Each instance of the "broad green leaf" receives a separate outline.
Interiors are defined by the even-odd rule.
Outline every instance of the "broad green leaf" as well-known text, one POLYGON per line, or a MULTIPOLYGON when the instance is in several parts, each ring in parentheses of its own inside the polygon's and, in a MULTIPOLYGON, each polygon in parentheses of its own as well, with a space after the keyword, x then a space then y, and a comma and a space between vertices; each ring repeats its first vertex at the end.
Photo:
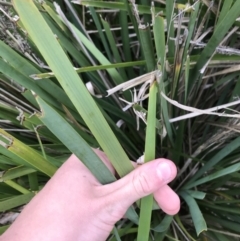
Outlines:
POLYGON ((8 199, 4 201, 0 201, 0 212, 3 212, 10 209, 23 205, 27 203, 34 197, 34 193, 28 193, 30 194, 25 194, 16 196, 8 199))
MULTIPOLYGON (((89 61, 88 61, 86 57, 82 52, 78 50, 74 43, 71 42, 71 40, 69 40, 69 36, 71 36, 71 32, 70 34, 68 30, 68 32, 64 34, 62 31, 61 32, 57 26, 56 26, 45 12, 43 12, 42 15, 49 26, 56 35, 57 35, 59 42, 64 49, 75 59, 78 64, 84 68, 83 66, 89 66, 91 65, 89 61)), ((45 78, 50 78, 54 77, 54 73, 49 74, 49 76, 47 73, 43 73, 34 75, 36 74, 31 75, 32 77, 37 79, 42 77, 39 76, 43 76, 45 78)), ((99 81, 101 80, 95 72, 89 72, 90 77, 91 79, 93 78, 99 81)), ((55 16, 54 20, 58 19, 58 24, 60 28, 59 22, 65 26, 59 18, 59 16, 55 13, 54 13, 56 17, 55 16)))
POLYGON ((174 38, 174 24, 173 20, 174 12, 174 5, 175 1, 173 0, 170 0, 166 1, 166 11, 167 29, 167 36, 168 52, 168 56, 169 56, 173 57, 175 54, 175 44, 173 40, 170 38, 174 38))
POLYGON ((4 225, 6 226, 1 226, 0 229, 0 235, 4 233, 10 226, 11 225, 4 225))
POLYGON ((190 185, 196 180, 204 173, 209 170, 215 165, 221 161, 221 160, 232 152, 237 148, 240 146, 240 137, 238 137, 227 145, 213 156, 198 172, 194 175, 186 185, 184 185, 185 187, 190 185))
POLYGON ((200 199, 201 200, 205 198, 206 194, 207 193, 199 191, 191 190, 186 190, 187 193, 192 197, 196 199, 200 199))
MULTIPOLYGON (((118 2, 101 1, 83 0, 85 1, 75 0, 72 2, 75 3, 83 5, 96 7, 101 8, 117 9, 127 11, 127 8, 124 3, 118 2)), ((140 14, 151 14, 150 7, 148 6, 138 5, 138 9, 140 14)), ((160 12, 161 11, 165 12, 165 9, 161 8, 156 8, 156 12, 160 12)), ((131 5, 130 3, 129 5, 131 5)))
POLYGON ((157 56, 157 64, 160 65, 161 65, 161 69, 163 76, 164 74, 165 69, 164 64, 165 66, 166 53, 165 48, 166 50, 165 41, 165 35, 164 22, 164 18, 160 16, 155 17, 154 15, 153 18, 153 29, 154 39, 157 56))
POLYGON ((197 18, 198 16, 201 3, 200 0, 198 3, 197 1, 195 5, 194 3, 194 11, 192 11, 189 21, 189 24, 187 38, 185 43, 183 56, 182 61, 183 62, 185 62, 188 54, 189 54, 190 40, 194 37, 193 33, 194 35, 195 26, 196 28, 197 18))
POLYGON ((223 3, 221 11, 218 18, 218 23, 220 23, 224 18, 230 9, 232 5, 233 1, 234 0, 230 0, 226 1, 223 1, 223 3))
POLYGON ((103 30, 102 27, 99 17, 99 15, 98 15, 93 7, 89 7, 90 13, 91 11, 92 18, 97 28, 99 36, 100 36, 101 42, 103 45, 108 58, 108 60, 112 62, 112 56, 110 52, 110 50, 105 34, 102 30, 103 30))
MULTIPOLYGON (((119 63, 122 62, 121 57, 117 48, 116 44, 112 31, 111 31, 109 23, 102 18, 101 17, 102 24, 105 30, 111 50, 113 54, 115 61, 119 63)), ((126 69, 120 68, 119 71, 125 82, 127 80, 127 76, 125 70, 126 69)), ((126 28, 124 28, 124 30, 129 30, 126 28)), ((129 54, 129 51, 128 52, 129 54)))
POLYGON ((42 172, 51 177, 56 172, 57 168, 53 165, 47 161, 36 151, 30 147, 21 142, 11 135, 4 131, 4 130, 0 129, 0 147, 4 148, 8 151, 16 155, 17 156, 26 163, 31 166, 37 170, 42 172))
POLYGON ((30 190, 34 191, 38 191, 39 189, 39 183, 38 176, 36 172, 29 174, 28 175, 29 186, 30 190))
POLYGON ((173 218, 173 216, 169 215, 165 215, 165 216, 161 222, 160 224, 153 228, 152 229, 157 232, 161 232, 159 233, 167 231, 169 227, 172 222, 173 218))
MULTIPOLYGON (((112 68, 114 69, 119 68, 123 68, 137 66, 141 66, 146 64, 146 61, 144 60, 139 60, 141 61, 137 61, 129 62, 119 63, 104 65, 88 66, 86 67, 76 68, 76 72, 78 73, 91 72, 99 70, 103 70, 112 68)), ((55 76, 54 73, 51 72, 49 73, 35 74, 31 76, 33 78, 37 80, 40 79, 50 78, 55 76)))
POLYGON ((1 59, 1 66, 3 67, 2 71, 5 75, 9 74, 10 78, 13 79, 24 87, 37 93, 48 101, 52 101, 55 106, 57 105, 55 102, 60 99, 63 104, 73 109, 73 106, 69 99, 66 95, 61 88, 52 81, 47 79, 44 81, 35 82, 29 78, 30 75, 35 74, 41 73, 36 67, 16 52, 4 43, 5 42, 0 41, 0 50, 1 48, 0 56, 8 62, 10 66, 7 66, 6 62, 4 66, 1 59), (15 72, 20 77, 14 77, 15 72), (9 71, 6 70, 9 68, 9 71))
POLYGON ((235 164, 223 169, 223 170, 218 171, 208 175, 205 177, 197 180, 188 184, 183 187, 184 189, 188 189, 199 185, 210 181, 220 177, 225 176, 232 173, 236 172, 240 170, 240 163, 236 163, 238 164, 235 164))
POLYGON ((215 223, 219 223, 223 226, 233 231, 233 232, 237 232, 238 234, 239 230, 239 223, 231 221, 232 220, 228 220, 218 217, 214 217, 212 214, 211 216, 207 214, 204 214, 204 216, 206 220, 210 220, 215 223))
POLYGON ((216 48, 221 42, 226 33, 228 32, 239 15, 240 1, 238 0, 233 4, 231 8, 223 18, 221 22, 218 23, 214 30, 214 32, 211 37, 208 41, 207 45, 202 52, 199 59, 198 60, 196 65, 192 71, 190 79, 191 79, 190 87, 191 86, 192 88, 193 83, 195 82, 200 75, 202 71, 202 69, 215 51, 216 48))
POLYGON ((0 153, 7 157, 7 160, 9 160, 9 163, 8 161, 4 161, 5 159, 6 158, 1 158, 1 162, 4 163, 12 165, 24 165, 30 167, 32 167, 21 158, 15 154, 11 152, 7 149, 4 146, 0 145, 0 153))
POLYGON ((19 193, 19 192, 15 190, 6 184, 1 182, 0 183, 0 192, 1 194, 5 194, 6 196, 9 195, 7 198, 9 198, 9 196, 11 196, 18 195, 19 193))
POLYGON ((60 141, 73 153, 77 156, 102 184, 110 183, 116 180, 114 176, 106 166, 95 153, 92 149, 86 142, 65 119, 43 100, 38 97, 36 99, 41 108, 42 113, 39 115, 39 119, 44 123, 53 134, 57 136, 60 141), (59 131, 60 128, 63 131, 59 131), (51 120, 55 120, 54 122, 51 120))
POLYGON ((185 90, 184 101, 185 105, 187 103, 188 91, 189 80, 190 64, 190 59, 189 54, 186 59, 185 70, 185 90))
MULTIPOLYGON (((120 24, 122 41, 123 45, 123 49, 125 61, 132 61, 132 55, 131 51, 129 51, 131 47, 131 39, 129 38, 131 30, 127 28, 124 26, 128 26, 128 20, 130 17, 130 20, 133 26, 135 32, 137 36, 137 39, 139 39, 139 35, 138 26, 137 22, 132 10, 132 4, 129 4, 128 0, 121 0, 126 10, 127 11, 121 10, 120 11, 119 16, 119 20, 120 24)), ((131 68, 126 69, 126 70, 130 79, 135 78, 136 76, 133 69, 131 68)))
POLYGON ((156 66, 155 58, 154 54, 154 50, 151 37, 151 31, 149 26, 141 26, 141 29, 139 26, 139 32, 141 48, 143 49, 143 53, 146 63, 147 68, 147 72, 151 72, 151 71, 155 70, 156 66))
POLYGON ((4 183, 11 187, 19 192, 23 194, 25 194, 32 193, 30 191, 21 185, 14 181, 10 180, 6 180, 4 183))
MULTIPOLYGON (((153 16, 153 22, 154 20, 153 29, 155 44, 155 46, 157 54, 157 62, 159 71, 159 75, 157 78, 158 85, 159 91, 159 99, 161 100, 161 104, 160 105, 161 109, 160 118, 162 118, 163 116, 165 126, 166 126, 168 137, 171 143, 173 144, 173 137, 172 128, 169 122, 168 105, 165 99, 162 97, 161 92, 162 90, 165 94, 165 86, 164 82, 165 78, 165 73, 166 53, 165 38, 164 21, 163 17, 157 16, 158 17, 153 16)), ((153 10, 155 14, 156 9, 154 7, 153 10)))
MULTIPOLYGON (((33 2, 29 2, 28 0, 14 0, 13 3, 15 8, 19 14, 22 21, 26 29, 54 73, 55 73, 56 77, 80 114, 107 155, 120 176, 123 176, 130 172, 133 168, 127 156, 106 122, 96 104, 92 98, 81 80, 73 68, 69 60, 60 46, 57 40, 44 20, 33 2)), ((86 40, 85 44, 90 42, 77 30, 76 34, 81 37, 82 41, 86 40)))
MULTIPOLYGON (((149 96, 148 111, 147 124, 146 137, 145 146, 144 161, 145 163, 155 159, 156 137, 156 110, 157 92, 158 88, 155 80, 151 85, 149 93, 150 97, 149 96)), ((153 195, 151 194, 141 199, 140 212, 139 225, 138 232, 137 241, 148 241, 149 237, 150 227, 151 223, 151 219, 153 204, 153 195)))
POLYGON ((175 214, 175 219, 179 226, 186 235, 186 236, 190 238, 190 240, 195 241, 196 241, 186 229, 181 221, 181 220, 178 214, 176 216, 175 214))
POLYGON ((224 234, 217 233, 217 231, 215 231, 214 234, 216 238, 216 240, 227 241, 231 241, 232 239, 233 238, 237 236, 234 234, 229 233, 231 234, 227 236, 231 236, 229 238, 224 234))
MULTIPOLYGON (((105 65, 109 65, 111 64, 109 61, 94 44, 87 39, 76 27, 68 22, 71 26, 73 30, 76 35, 89 51, 90 53, 94 55, 97 60, 102 64, 105 65)), ((116 85, 123 83, 124 81, 122 77, 116 69, 112 69, 112 68, 110 69, 106 69, 106 70, 111 77, 113 81, 116 85)), ((123 94, 127 100, 131 100, 131 97, 129 91, 123 93, 123 94)))
MULTIPOLYGON (((95 153, 91 148, 85 141, 70 125, 63 117, 59 115, 56 111, 40 98, 37 96, 37 101, 41 107, 43 113, 39 117, 42 122, 51 130, 53 134, 55 134, 70 151, 75 154, 94 175, 102 184, 110 183, 117 180, 113 174, 112 174, 106 166, 95 153), (59 133, 59 128, 62 130, 59 133), (55 122, 52 121, 54 118, 55 122)), ((136 222, 138 218, 133 208, 130 208, 127 213, 127 217, 136 222)))
POLYGON ((15 69, 4 61, 3 59, 0 59, 0 71, 4 73, 8 78, 13 79, 21 85, 28 89, 32 90, 33 91, 49 102, 53 105, 58 108, 60 108, 60 106, 57 102, 56 99, 53 98, 49 95, 32 81, 31 79, 23 75, 16 69, 15 69))
POLYGON ((17 167, 10 169, 2 174, 0 174, 0 182, 3 181, 3 182, 7 180, 11 180, 28 174, 36 172, 36 170, 35 169, 23 166, 18 166, 20 167, 17 167))
POLYGON ((210 203, 203 203, 202 201, 198 203, 200 204, 198 205, 204 206, 202 207, 207 207, 209 210, 209 208, 213 210, 214 211, 219 210, 222 215, 224 213, 231 214, 239 215, 240 213, 239 207, 233 206, 229 207, 229 205, 224 205, 226 206, 221 205, 217 205, 214 203, 208 204, 210 203))
POLYGON ((189 208, 192 218, 196 231, 197 235, 199 236, 200 233, 204 231, 207 231, 207 228, 206 223, 201 212, 197 203, 194 198, 193 198, 187 193, 183 191, 182 191, 179 193, 181 197, 185 200, 189 208))

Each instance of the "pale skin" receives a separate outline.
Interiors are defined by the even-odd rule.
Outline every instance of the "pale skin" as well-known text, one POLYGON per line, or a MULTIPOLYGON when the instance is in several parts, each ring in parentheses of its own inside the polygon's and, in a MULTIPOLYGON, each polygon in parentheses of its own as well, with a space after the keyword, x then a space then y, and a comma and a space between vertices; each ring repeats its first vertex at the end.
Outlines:
MULTIPOLYGON (((78 160, 76 156, 72 155, 59 169, 56 173, 41 191, 32 200, 24 209, 17 219, 5 233, 0 237, 0 241, 51 241, 55 240, 60 241, 105 241, 109 235, 113 228, 114 224, 122 218, 131 204, 143 197, 152 193, 162 210, 168 214, 173 215, 179 211, 180 207, 179 196, 166 184, 173 180, 178 172, 173 162, 163 158, 154 160, 138 167, 123 178, 113 183, 102 186, 86 167, 78 160)), ((103 152, 95 151, 113 173, 114 171, 103 152)))

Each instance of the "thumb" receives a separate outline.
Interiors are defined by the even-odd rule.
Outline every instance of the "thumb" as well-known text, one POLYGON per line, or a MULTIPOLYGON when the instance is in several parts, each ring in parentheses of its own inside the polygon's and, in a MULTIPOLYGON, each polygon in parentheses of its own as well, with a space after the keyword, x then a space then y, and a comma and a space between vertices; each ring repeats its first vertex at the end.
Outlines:
MULTIPOLYGON (((133 171, 121 179, 104 187, 108 188, 108 200, 117 208, 119 212, 124 214, 130 205, 139 199, 152 193, 153 193, 163 186, 170 182, 176 177, 177 171, 175 164, 171 161, 166 159, 161 158, 147 163, 137 168, 133 171)), ((162 198, 167 198, 166 196, 162 198)))

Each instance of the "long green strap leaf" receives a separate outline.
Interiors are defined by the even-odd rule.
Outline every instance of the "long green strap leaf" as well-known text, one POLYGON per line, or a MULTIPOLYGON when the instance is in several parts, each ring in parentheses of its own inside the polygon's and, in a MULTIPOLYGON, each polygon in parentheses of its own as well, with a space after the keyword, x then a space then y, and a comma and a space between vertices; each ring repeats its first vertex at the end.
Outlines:
MULTIPOLYGON (((69 99, 61 88, 51 80, 47 79, 44 81, 40 81, 36 82, 27 78, 32 74, 40 74, 41 72, 29 61, 23 57, 6 44, 4 42, 0 41, 0 56, 7 61, 10 66, 8 67, 14 69, 14 72, 20 73, 21 75, 25 77, 26 84, 31 81, 32 81, 32 84, 41 89, 42 92, 47 92, 45 95, 47 94, 52 96, 55 101, 60 99, 63 104, 71 108, 73 108, 71 101, 69 99)), ((18 83, 22 85, 26 88, 29 88, 29 86, 24 84, 21 82, 18 83)), ((2 72, 5 74, 7 70, 4 66, 2 72)), ((18 78, 13 78, 14 80, 18 82, 18 78)), ((34 87, 29 89, 35 91, 34 87)))
POLYGON ((206 232, 207 230, 207 228, 206 223, 202 214, 197 203, 194 198, 191 197, 187 192, 183 191, 182 190, 179 194, 186 202, 189 207, 190 211, 193 221, 197 234, 198 235, 205 230, 206 232))
POLYGON ((107 56, 110 61, 113 62, 112 60, 112 56, 110 50, 105 34, 104 32, 103 34, 103 29, 101 23, 99 13, 98 15, 94 8, 95 7, 89 7, 90 12, 93 20, 95 24, 98 31, 99 37, 100 35, 101 42, 103 45, 107 56))
MULTIPOLYGON (((102 64, 106 65, 110 65, 111 64, 110 62, 102 53, 89 39, 85 37, 85 35, 80 32, 74 25, 69 22, 68 23, 71 27, 73 29, 74 33, 80 40, 89 51, 93 55, 94 55, 97 60, 102 64)), ((116 69, 112 69, 112 68, 110 69, 106 69, 106 70, 111 77, 113 81, 116 85, 120 84, 124 82, 122 77, 116 69)), ((125 91, 123 94, 126 99, 129 100, 131 99, 131 96, 129 91, 125 91)))
POLYGON ((199 76, 202 69, 214 52, 216 48, 221 42, 224 36, 229 30, 233 25, 233 24, 238 16, 239 18, 240 1, 238 0, 237 0, 232 7, 217 25, 214 32, 208 42, 207 45, 202 52, 195 67, 192 71, 190 87, 190 89, 199 76))
POLYGON ((38 96, 36 99, 41 108, 42 113, 39 118, 48 128, 71 152, 75 154, 94 175, 102 184, 112 183, 110 182, 116 181, 116 178, 104 164, 87 143, 69 123, 49 105, 45 101, 38 96))
POLYGON ((155 231, 155 232, 159 232, 161 233, 167 231, 169 227, 173 220, 173 216, 169 215, 166 215, 161 222, 161 223, 156 226, 157 227, 155 227, 151 229, 155 231))
POLYGON ((165 36, 164 18, 160 16, 155 17, 154 15, 153 17, 153 28, 154 40, 157 56, 157 64, 162 66, 161 67, 162 73, 165 71, 165 66, 164 68, 166 56, 165 36))
POLYGON ((144 56, 146 63, 147 71, 150 72, 154 70, 155 70, 156 67, 154 50, 152 40, 150 27, 149 26, 145 26, 141 28, 139 28, 139 32, 141 47, 143 51, 144 56))
POLYGON ((240 137, 238 137, 227 145, 222 149, 207 162, 195 175, 191 178, 189 182, 184 185, 184 188, 190 185, 202 175, 211 168, 215 165, 219 163, 222 159, 228 155, 240 146, 240 137))
MULTIPOLYGON (((156 108, 157 92, 158 88, 156 82, 154 82, 150 88, 150 93, 148 107, 147 128, 146 132, 145 149, 144 158, 144 162, 148 162, 154 159, 155 159, 156 134, 156 108)), ((140 214, 137 241, 148 241, 149 237, 150 228, 152 211, 153 203, 153 195, 151 194, 141 199, 140 214)))
POLYGON ((42 89, 29 78, 25 76, 16 69, 15 69, 10 65, 7 63, 2 59, 0 59, 0 71, 4 73, 8 78, 13 79, 19 84, 33 91, 48 101, 53 105, 58 108, 60 108, 60 107, 59 103, 42 89))
MULTIPOLYGON (((121 63, 122 61, 118 48, 117 48, 115 40, 109 24, 109 23, 102 18, 101 17, 102 24, 105 30, 108 41, 112 52, 115 60, 117 63, 121 63)), ((124 80, 127 81, 127 79, 128 79, 126 74, 125 69, 121 68, 120 67, 119 72, 124 80)), ((127 27, 126 30, 128 30, 127 27)))
MULTIPOLYGON (((90 0, 78 1, 75 0, 72 2, 87 6, 91 6, 100 8, 115 9, 126 11, 128 11, 128 7, 123 3, 119 2, 107 1, 94 1, 90 0)), ((140 14, 151 14, 150 7, 148 6, 138 5, 138 10, 140 14)), ((156 12, 163 12, 164 15, 165 13, 165 9, 163 8, 156 8, 156 12)), ((128 5, 131 6, 131 4, 128 5)))
POLYGON ((32 167, 39 171, 40 171, 51 177, 56 172, 57 168, 53 165, 47 161, 36 151, 32 148, 27 145, 26 145, 2 129, 0 129, 0 144, 1 148, 4 148, 17 156, 22 160, 32 167))
POLYGON ((26 29, 48 64, 56 76, 59 82, 88 126, 117 171, 120 176, 123 176, 133 170, 133 168, 126 154, 117 140, 96 104, 83 83, 77 74, 53 33, 44 20, 33 2, 29 0, 14 0, 13 3, 16 10, 19 14, 26 29))
POLYGON ((27 203, 34 197, 34 193, 27 193, 29 194, 25 194, 10 198, 6 200, 2 201, 0 201, 0 212, 1 212, 17 207, 27 203))
MULTIPOLYGON (((56 135, 60 141, 84 163, 84 164, 93 174, 99 181, 100 183, 105 184, 110 183, 116 181, 115 177, 106 166, 95 153, 92 149, 86 142, 63 117, 43 100, 38 97, 36 99, 40 106, 43 114, 39 116, 39 119, 50 129, 52 133, 56 135)), ((127 210, 126 216, 135 223, 139 222, 138 221, 138 217, 134 209, 131 207, 127 210)))
MULTIPOLYGON (((133 60, 131 51, 129 51, 131 48, 131 39, 129 38, 130 32, 130 31, 128 28, 124 27, 128 25, 129 18, 133 25, 134 31, 136 34, 138 39, 139 39, 138 36, 139 35, 138 31, 137 22, 131 8, 131 4, 128 4, 128 0, 121 0, 126 10, 127 11, 121 11, 120 9, 119 15, 119 19, 121 30, 120 29, 121 32, 123 48, 124 57, 125 61, 131 62, 133 60)), ((126 70, 129 78, 131 79, 135 77, 137 77, 136 76, 132 68, 127 68, 126 70)))
POLYGON ((230 0, 226 1, 223 1, 223 5, 220 13, 218 19, 218 23, 220 23, 224 18, 230 9, 232 5, 233 1, 234 0, 230 0))
MULTIPOLYGON (((84 73, 84 72, 88 73, 92 73, 93 71, 104 70, 111 68, 122 68, 118 70, 121 74, 121 69, 128 67, 138 66, 145 65, 146 60, 142 60, 138 61, 128 62, 119 63, 104 65, 88 66, 84 67, 76 68, 76 72, 79 73, 84 73)), ((54 73, 51 72, 49 73, 36 74, 32 75, 33 78, 40 79, 51 78, 55 76, 54 73)))
MULTIPOLYGON (((61 45, 76 61, 79 65, 80 66, 90 66, 90 63, 82 52, 78 50, 67 36, 70 35, 67 31, 67 33, 62 32, 59 28, 60 28, 60 26, 56 26, 50 16, 48 15, 44 12, 42 15, 47 23, 54 33, 58 36, 58 40, 61 45)), ((94 78, 100 80, 96 72, 90 72, 89 75, 94 78)), ((58 20, 63 24, 56 13, 54 12, 55 15, 58 20)), ((49 75, 49 79, 50 78, 54 76, 49 75)), ((49 9, 49 8, 50 7, 46 8, 49 9)), ((46 6, 45 4, 44 7, 46 6)))
POLYGON ((9 225, 4 225, 6 226, 1 226, 0 229, 0 235, 1 235, 11 226, 9 225))
POLYGON ((11 180, 28 174, 36 172, 36 170, 35 169, 24 166, 19 166, 14 168, 13 168, 6 171, 2 174, 0 176, 0 182, 8 180, 11 180))
POLYGON ((191 183, 184 186, 184 189, 188 189, 199 185, 210 181, 220 177, 225 176, 238 171, 240 170, 240 163, 238 163, 233 165, 229 167, 228 167, 216 172, 209 175, 194 182, 191 182, 191 183))
POLYGON ((166 1, 166 13, 167 25, 167 29, 168 37, 167 35, 168 52, 168 56, 173 57, 174 55, 175 50, 175 46, 174 41, 173 41, 170 39, 174 37, 174 20, 173 22, 174 8, 175 0, 170 0, 166 1))
MULTIPOLYGON (((168 105, 166 100, 162 97, 161 92, 162 90, 165 94, 165 88, 164 84, 166 72, 165 69, 166 59, 165 32, 164 21, 163 17, 153 15, 153 30, 155 46, 157 54, 157 62, 160 76, 158 76, 159 90, 159 98, 161 101, 160 107, 161 111, 160 118, 162 118, 163 117, 165 124, 168 136, 169 139, 173 146, 173 137, 172 128, 169 122, 168 105)), ((153 12, 157 11, 155 10, 157 9, 153 8, 153 12)))
POLYGON ((7 180, 6 182, 5 180, 5 184, 6 184, 19 192, 23 194, 26 194, 31 193, 30 191, 21 185, 16 182, 11 180, 7 180))

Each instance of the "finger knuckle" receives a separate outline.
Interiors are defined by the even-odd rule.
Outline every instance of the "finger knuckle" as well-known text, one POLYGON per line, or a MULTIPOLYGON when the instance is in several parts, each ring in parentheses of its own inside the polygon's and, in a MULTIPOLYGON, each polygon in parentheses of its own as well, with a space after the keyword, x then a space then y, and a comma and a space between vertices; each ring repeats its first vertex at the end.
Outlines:
POLYGON ((142 196, 143 195, 148 195, 150 190, 150 187, 148 178, 145 173, 141 172, 133 176, 133 185, 134 189, 138 195, 142 196))

